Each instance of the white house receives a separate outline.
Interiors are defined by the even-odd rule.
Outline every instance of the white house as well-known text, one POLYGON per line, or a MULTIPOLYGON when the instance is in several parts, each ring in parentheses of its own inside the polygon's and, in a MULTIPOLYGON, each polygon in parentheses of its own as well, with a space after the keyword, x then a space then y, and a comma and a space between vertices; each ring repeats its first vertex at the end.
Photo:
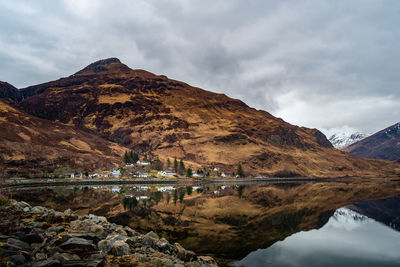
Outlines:
POLYGON ((175 172, 165 171, 160 171, 159 170, 158 175, 160 175, 164 177, 171 177, 176 175, 176 174, 175 172))
POLYGON ((121 175, 121 173, 119 169, 117 169, 113 170, 110 174, 109 172, 109 176, 113 176, 117 177, 121 175))
POLYGON ((132 163, 128 163, 124 166, 129 167, 134 167, 134 164, 132 163))
POLYGON ((203 174, 194 173, 192 176, 193 177, 203 177, 203 174))
POLYGON ((219 167, 215 167, 214 170, 215 171, 220 171, 220 168, 219 167))
POLYGON ((148 177, 148 173, 146 172, 140 172, 139 171, 138 176, 142 178, 147 178, 148 177))
POLYGON ((150 165, 150 162, 146 161, 141 161, 139 160, 135 163, 138 165, 147 166, 145 165, 150 165))
POLYGON ((221 177, 225 178, 227 176, 224 172, 223 174, 222 172, 221 177))

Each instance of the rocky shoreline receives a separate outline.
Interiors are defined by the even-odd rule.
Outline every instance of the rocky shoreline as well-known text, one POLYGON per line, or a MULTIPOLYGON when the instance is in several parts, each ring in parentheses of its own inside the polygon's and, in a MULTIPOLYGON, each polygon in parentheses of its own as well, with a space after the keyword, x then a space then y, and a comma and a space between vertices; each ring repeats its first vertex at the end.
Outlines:
POLYGON ((152 232, 143 235, 128 227, 109 223, 105 217, 93 215, 79 216, 70 209, 60 212, 40 206, 32 207, 26 202, 11 201, 11 203, 0 207, 0 266, 32 266, 36 267, 53 266, 164 266, 179 267, 188 266, 192 267, 203 266, 211 267, 216 266, 215 260, 208 256, 199 256, 189 250, 184 249, 179 243, 171 244, 165 239, 152 232))

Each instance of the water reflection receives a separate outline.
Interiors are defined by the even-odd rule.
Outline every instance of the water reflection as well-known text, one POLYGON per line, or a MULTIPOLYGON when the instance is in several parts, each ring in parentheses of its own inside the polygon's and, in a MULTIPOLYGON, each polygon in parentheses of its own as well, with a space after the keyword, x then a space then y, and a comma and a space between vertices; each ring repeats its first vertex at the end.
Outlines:
MULTIPOLYGON (((360 200, 392 197, 400 193, 399 184, 390 184, 382 182, 346 183, 333 182, 327 183, 234 184, 203 184, 179 186, 175 185, 113 185, 90 187, 63 187, 28 190, 12 193, 13 198, 30 202, 33 205, 41 205, 60 210, 71 208, 81 215, 91 213, 107 217, 109 221, 124 225, 128 225, 140 232, 145 233, 151 230, 173 242, 179 242, 186 248, 201 254, 208 254, 216 258, 220 265, 226 265, 231 262, 242 259, 251 252, 258 249, 272 248, 286 238, 311 232, 324 226, 330 219, 337 209, 360 200)), ((352 217, 352 221, 346 221, 346 226, 351 227, 353 221, 364 224, 363 217, 352 217)), ((356 211, 361 214, 369 209, 359 203, 356 211)), ((397 217, 391 217, 390 222, 395 222, 397 217)), ((381 204, 377 210, 386 210, 381 204)), ((319 240, 328 244, 332 242, 319 240)), ((300 247, 298 253, 303 252, 300 247)), ((255 254, 262 253, 258 250, 255 254)))
POLYGON ((329 220, 327 224, 320 229, 297 233, 287 238, 283 241, 278 242, 266 249, 261 249, 251 253, 240 261, 235 263, 235 266, 275 266, 279 267, 300 266, 358 266, 362 267, 375 266, 400 266, 400 233, 376 221, 347 208, 339 208, 329 220))

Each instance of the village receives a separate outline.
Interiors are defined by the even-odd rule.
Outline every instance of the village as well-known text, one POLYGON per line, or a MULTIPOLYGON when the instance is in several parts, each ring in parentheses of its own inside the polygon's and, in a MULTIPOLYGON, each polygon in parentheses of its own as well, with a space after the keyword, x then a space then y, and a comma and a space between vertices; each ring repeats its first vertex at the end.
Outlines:
POLYGON ((97 170, 93 172, 72 170, 68 168, 57 169, 53 174, 43 174, 41 178, 63 178, 86 179, 97 179, 114 178, 118 179, 129 178, 241 178, 245 177, 242 167, 239 163, 236 172, 228 173, 217 166, 207 168, 205 167, 195 170, 185 167, 185 163, 181 158, 179 161, 175 158, 172 160, 169 158, 164 162, 150 154, 139 155, 131 151, 129 152, 125 152, 123 159, 124 165, 114 168, 97 170))

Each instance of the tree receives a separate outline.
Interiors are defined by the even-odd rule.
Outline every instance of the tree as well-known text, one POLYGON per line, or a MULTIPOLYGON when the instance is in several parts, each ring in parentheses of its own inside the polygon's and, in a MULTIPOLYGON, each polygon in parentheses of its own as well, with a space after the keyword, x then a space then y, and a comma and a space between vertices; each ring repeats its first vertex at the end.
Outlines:
POLYGON ((193 172, 191 168, 190 168, 188 168, 186 172, 186 176, 190 178, 191 176, 192 178, 193 172))
POLYGON ((126 151, 124 155, 124 158, 123 159, 126 164, 131 163, 131 161, 129 153, 126 151))
POLYGON ((167 158, 167 168, 170 168, 171 167, 171 163, 169 158, 167 158))
POLYGON ((237 171, 237 175, 242 178, 246 177, 245 176, 244 172, 240 163, 238 165, 237 171))
POLYGON ((193 191, 193 187, 191 186, 187 186, 186 189, 188 195, 191 195, 193 191))
POLYGON ((152 167, 152 168, 159 171, 163 170, 163 162, 161 160, 157 159, 154 161, 153 160, 152 167))
POLYGON ((185 172, 185 166, 183 160, 181 159, 179 163, 179 172, 180 174, 184 174, 185 172))
POLYGON ((133 153, 132 158, 132 163, 136 163, 139 159, 139 155, 137 153, 133 153))
POLYGON ((176 157, 174 159, 174 170, 176 174, 178 171, 178 163, 176 157))
POLYGON ((146 155, 145 153, 143 160, 144 161, 148 161, 147 153, 146 155))
POLYGON ((88 171, 85 171, 84 174, 85 177, 88 177, 89 175, 88 171))

